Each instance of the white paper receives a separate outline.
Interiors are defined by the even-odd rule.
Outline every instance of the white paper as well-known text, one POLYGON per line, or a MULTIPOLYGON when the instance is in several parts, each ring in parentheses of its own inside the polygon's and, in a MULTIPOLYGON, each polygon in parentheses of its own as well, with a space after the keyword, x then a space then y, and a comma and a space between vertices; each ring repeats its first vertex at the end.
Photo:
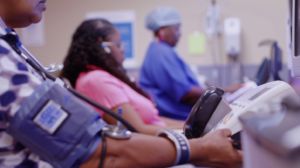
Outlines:
POLYGON ((129 10, 125 10, 127 11, 117 11, 97 12, 90 12, 86 14, 86 19, 93 19, 100 18, 108 20, 110 22, 116 26, 120 33, 122 38, 122 42, 125 46, 125 53, 126 57, 123 63, 123 67, 126 69, 130 69, 138 67, 137 66, 135 54, 136 47, 135 42, 136 41, 135 34, 135 20, 136 18, 135 11, 129 10))
POLYGON ((24 46, 29 47, 44 46, 45 44, 45 36, 44 19, 44 15, 43 18, 38 24, 33 24, 28 27, 24 28, 21 29, 21 41, 24 46))

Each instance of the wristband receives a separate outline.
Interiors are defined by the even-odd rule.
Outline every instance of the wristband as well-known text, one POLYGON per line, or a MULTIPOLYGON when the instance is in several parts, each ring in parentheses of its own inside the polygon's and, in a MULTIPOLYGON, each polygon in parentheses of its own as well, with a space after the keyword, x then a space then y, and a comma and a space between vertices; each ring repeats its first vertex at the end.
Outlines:
POLYGON ((177 132, 171 129, 164 129, 157 132, 156 136, 161 137, 166 137, 171 140, 175 144, 176 150, 176 155, 177 153, 176 159, 174 163, 174 166, 188 163, 190 158, 190 148, 189 143, 187 139, 184 135, 177 132))

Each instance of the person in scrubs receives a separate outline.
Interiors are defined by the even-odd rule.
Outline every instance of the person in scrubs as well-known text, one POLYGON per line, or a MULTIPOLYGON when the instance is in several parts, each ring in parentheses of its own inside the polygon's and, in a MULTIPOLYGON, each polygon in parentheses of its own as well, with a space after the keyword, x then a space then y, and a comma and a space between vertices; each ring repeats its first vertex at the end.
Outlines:
MULTIPOLYGON (((195 76, 188 66, 173 49, 175 47, 179 40, 181 33, 180 29, 182 20, 180 14, 176 9, 169 7, 158 7, 149 13, 146 19, 146 27, 150 30, 154 32, 155 38, 153 42, 151 42, 148 49, 140 72, 140 86, 150 95, 152 95, 157 105, 160 115, 166 117, 179 120, 186 120, 193 106, 205 90, 201 88, 201 87, 197 81, 195 76)), ((228 92, 233 92, 241 87, 239 86, 233 86, 223 89, 228 92)))

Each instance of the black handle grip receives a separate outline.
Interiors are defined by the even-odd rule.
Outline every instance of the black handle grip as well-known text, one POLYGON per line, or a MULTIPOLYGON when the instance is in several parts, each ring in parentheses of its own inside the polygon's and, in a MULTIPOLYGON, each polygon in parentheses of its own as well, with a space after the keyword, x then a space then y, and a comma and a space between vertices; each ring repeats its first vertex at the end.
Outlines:
POLYGON ((222 99, 222 95, 224 94, 224 90, 221 89, 217 87, 213 86, 213 87, 208 88, 199 99, 192 109, 192 110, 188 118, 187 118, 186 122, 184 126, 184 133, 185 135, 188 139, 195 138, 202 136, 204 129, 218 105, 219 103, 222 99))

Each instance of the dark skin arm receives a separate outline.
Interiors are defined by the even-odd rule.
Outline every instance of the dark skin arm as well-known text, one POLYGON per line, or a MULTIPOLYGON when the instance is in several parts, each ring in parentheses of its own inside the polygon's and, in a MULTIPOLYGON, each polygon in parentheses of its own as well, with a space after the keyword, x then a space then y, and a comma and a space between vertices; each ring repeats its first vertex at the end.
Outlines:
POLYGON ((190 104, 195 104, 200 97, 205 91, 205 90, 197 86, 192 86, 192 87, 189 92, 188 92, 182 97, 181 102, 189 103, 190 104))
MULTIPOLYGON (((185 102, 191 104, 195 104, 200 97, 205 91, 205 90, 197 86, 192 86, 192 87, 189 92, 188 92, 182 97, 181 102, 185 102)), ((236 91, 237 90, 243 86, 240 84, 234 84, 227 87, 223 88, 222 88, 225 92, 229 92, 232 93, 236 91)))
MULTIPOLYGON (((174 163, 176 156, 176 151, 173 142, 165 138, 151 136, 140 134, 133 134, 131 138, 127 140, 122 140, 112 139, 107 137, 107 150, 104 163, 104 167, 115 168, 121 167, 128 168, 143 168, 152 167, 159 168, 170 167, 174 163)), ((242 152, 234 149, 230 141, 226 138, 231 136, 230 130, 218 130, 208 134, 202 138, 193 139, 189 141, 191 152, 190 163, 199 166, 224 168, 238 168, 242 166, 242 152)), ((100 158, 102 149, 101 143, 92 156, 84 163, 79 168, 97 168, 100 162, 100 158)))

